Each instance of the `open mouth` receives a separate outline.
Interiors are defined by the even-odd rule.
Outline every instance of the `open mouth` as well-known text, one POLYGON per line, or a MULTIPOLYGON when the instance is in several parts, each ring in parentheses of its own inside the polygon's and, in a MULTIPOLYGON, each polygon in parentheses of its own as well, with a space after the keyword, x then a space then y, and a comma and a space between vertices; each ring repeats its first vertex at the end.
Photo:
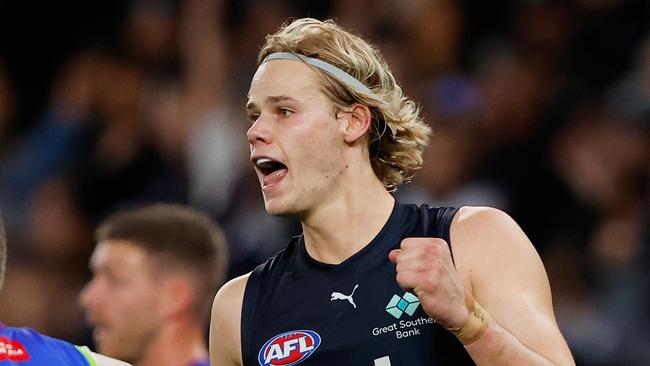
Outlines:
POLYGON ((287 174, 288 170, 286 165, 276 160, 266 157, 252 159, 256 168, 262 175, 262 181, 261 183, 263 191, 268 192, 279 184, 287 174))
POLYGON ((264 176, 268 176, 274 173, 282 170, 286 170, 287 168, 283 163, 273 160, 269 158, 259 158, 254 160, 254 164, 264 176))

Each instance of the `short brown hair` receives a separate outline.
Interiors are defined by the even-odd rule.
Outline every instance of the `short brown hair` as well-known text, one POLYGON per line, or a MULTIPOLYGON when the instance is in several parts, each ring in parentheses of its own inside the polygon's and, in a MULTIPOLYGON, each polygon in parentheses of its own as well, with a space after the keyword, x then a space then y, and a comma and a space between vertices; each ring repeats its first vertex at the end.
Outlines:
POLYGON ((98 242, 109 240, 124 240, 141 247, 154 256, 160 257, 168 270, 170 266, 177 266, 192 274, 196 291, 196 309, 202 317, 208 312, 214 293, 225 280, 228 260, 228 250, 226 241, 220 228, 208 217, 188 207, 176 204, 157 204, 118 212, 103 222, 96 231, 95 237, 98 242))
POLYGON ((258 56, 258 66, 270 54, 276 52, 289 52, 319 59, 340 68, 367 86, 372 91, 372 95, 352 89, 318 68, 312 68, 320 74, 324 84, 324 92, 341 111, 357 102, 369 107, 372 114, 372 122, 368 138, 368 145, 371 164, 376 176, 383 182, 385 188, 390 192, 396 191, 398 185, 411 179, 415 170, 422 167, 422 151, 429 141, 432 129, 421 119, 419 107, 405 96, 378 49, 360 37, 345 30, 330 20, 324 21, 308 18, 303 18, 283 25, 279 31, 266 37, 266 42, 258 56))

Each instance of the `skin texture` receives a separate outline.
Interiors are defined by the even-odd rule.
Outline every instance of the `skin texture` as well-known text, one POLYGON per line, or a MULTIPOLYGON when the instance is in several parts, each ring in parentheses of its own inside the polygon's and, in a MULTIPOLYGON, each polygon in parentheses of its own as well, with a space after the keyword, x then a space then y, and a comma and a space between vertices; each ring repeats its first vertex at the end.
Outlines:
POLYGON ((398 284, 405 289, 419 288, 423 291, 420 296, 421 304, 427 313, 448 329, 458 328, 467 321, 469 314, 464 300, 466 290, 494 317, 483 336, 466 348, 476 363, 480 365, 505 365, 528 364, 539 365, 572 365, 573 361, 569 350, 557 326, 552 308, 550 287, 541 261, 529 240, 514 221, 506 214, 493 208, 477 207, 462 207, 454 219, 451 235, 456 263, 454 267, 447 243, 437 238, 407 238, 402 241, 401 248, 391 252, 389 258, 396 264, 398 284))
POLYGON ((105 242, 98 245, 91 259, 91 268, 95 275, 80 295, 81 303, 86 310, 89 322, 94 326, 93 334, 100 352, 107 355, 132 361, 140 358, 142 350, 150 343, 163 319, 159 294, 161 284, 153 278, 147 256, 144 250, 127 242, 105 242))
POLYGON ((98 244, 90 260, 93 277, 80 294, 80 303, 85 310, 88 321, 94 328, 94 337, 100 353, 113 357, 129 361, 138 366, 188 364, 192 361, 208 358, 204 344, 203 327, 193 307, 194 295, 191 285, 192 280, 181 271, 167 267, 166 271, 160 271, 159 264, 145 249, 128 241, 107 240, 98 244))
MULTIPOLYGON (((315 71, 300 62, 281 60, 264 63, 258 70, 251 83, 247 111, 252 124, 248 134, 253 164, 258 157, 267 157, 282 162, 288 170, 270 181, 261 170, 256 168, 269 214, 297 216, 301 221, 307 250, 310 256, 324 263, 338 264, 356 253, 374 238, 388 218, 395 201, 371 170, 365 138, 370 122, 369 109, 362 105, 352 105, 350 112, 335 114, 333 105, 323 94, 315 71)), ((407 238, 402 241, 401 248, 390 253, 389 258, 396 266, 398 283, 406 290, 421 289, 420 301, 426 313, 447 328, 456 328, 467 321, 469 315, 464 293, 468 292, 494 317, 483 336, 465 348, 478 365, 574 365, 573 360, 554 318, 548 281, 542 264, 531 243, 511 218, 497 209, 464 207, 456 214, 451 227, 455 266, 447 244, 439 238, 407 238)), ((210 350, 212 364, 228 366, 242 364, 240 333, 241 309, 247 275, 229 281, 217 294, 213 305, 210 350)))
POLYGON ((253 78, 247 110, 252 123, 247 135, 251 148, 251 157, 264 156, 282 162, 289 168, 281 183, 270 186, 264 184, 262 173, 257 169, 267 211, 274 215, 306 215, 309 208, 322 204, 326 199, 326 192, 335 189, 336 177, 342 174, 341 160, 343 156, 344 142, 336 138, 339 126, 335 121, 333 108, 327 98, 318 88, 320 82, 314 73, 310 73, 307 82, 297 80, 302 76, 285 72, 298 64, 293 61, 277 61, 263 64, 253 78), (273 86, 281 83, 283 78, 290 90, 282 94, 277 93, 273 86))

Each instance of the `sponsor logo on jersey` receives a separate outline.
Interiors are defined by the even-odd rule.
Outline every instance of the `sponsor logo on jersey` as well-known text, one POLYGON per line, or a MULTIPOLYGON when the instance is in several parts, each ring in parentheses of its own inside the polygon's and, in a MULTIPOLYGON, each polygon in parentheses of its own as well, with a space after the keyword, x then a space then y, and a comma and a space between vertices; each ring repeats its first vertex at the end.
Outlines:
POLYGON ((389 302, 386 307, 386 311, 390 314, 397 319, 400 319, 403 314, 405 313, 410 316, 414 314, 418 307, 420 303, 418 298, 413 294, 409 292, 405 292, 405 294, 401 297, 398 295, 394 295, 389 302))
POLYGON ((265 343, 260 350, 258 357, 259 364, 262 366, 290 366, 300 364, 312 354, 313 354, 320 345, 321 341, 320 335, 314 331, 308 330, 295 330, 276 335, 265 343))
POLYGON ((30 357, 26 349, 20 341, 16 340, 11 340, 5 337, 0 336, 0 361, 6 361, 15 362, 28 361, 30 357))

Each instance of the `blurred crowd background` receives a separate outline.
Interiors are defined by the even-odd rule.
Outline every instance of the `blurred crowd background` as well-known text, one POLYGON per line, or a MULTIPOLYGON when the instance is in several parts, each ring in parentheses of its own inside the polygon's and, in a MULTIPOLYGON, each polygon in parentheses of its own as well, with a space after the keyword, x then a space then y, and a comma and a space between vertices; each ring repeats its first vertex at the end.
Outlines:
POLYGON ((187 203, 211 215, 226 231, 232 255, 230 276, 245 273, 284 246, 301 229, 294 220, 270 217, 265 213, 258 183, 248 161, 247 122, 242 108, 263 37, 291 17, 331 18, 378 45, 408 95, 418 101, 435 134, 425 154, 425 165, 413 181, 396 192, 401 200, 446 205, 491 205, 505 210, 519 222, 541 254, 549 274, 558 321, 580 365, 650 365, 650 12, 649 0, 490 1, 448 0, 218 0, 0 1, 0 6, 0 204, 9 234, 8 277, 0 299, 0 318, 7 324, 29 326, 76 343, 92 344, 76 297, 89 277, 87 260, 94 246, 93 230, 106 215, 122 207, 158 201, 187 203))

